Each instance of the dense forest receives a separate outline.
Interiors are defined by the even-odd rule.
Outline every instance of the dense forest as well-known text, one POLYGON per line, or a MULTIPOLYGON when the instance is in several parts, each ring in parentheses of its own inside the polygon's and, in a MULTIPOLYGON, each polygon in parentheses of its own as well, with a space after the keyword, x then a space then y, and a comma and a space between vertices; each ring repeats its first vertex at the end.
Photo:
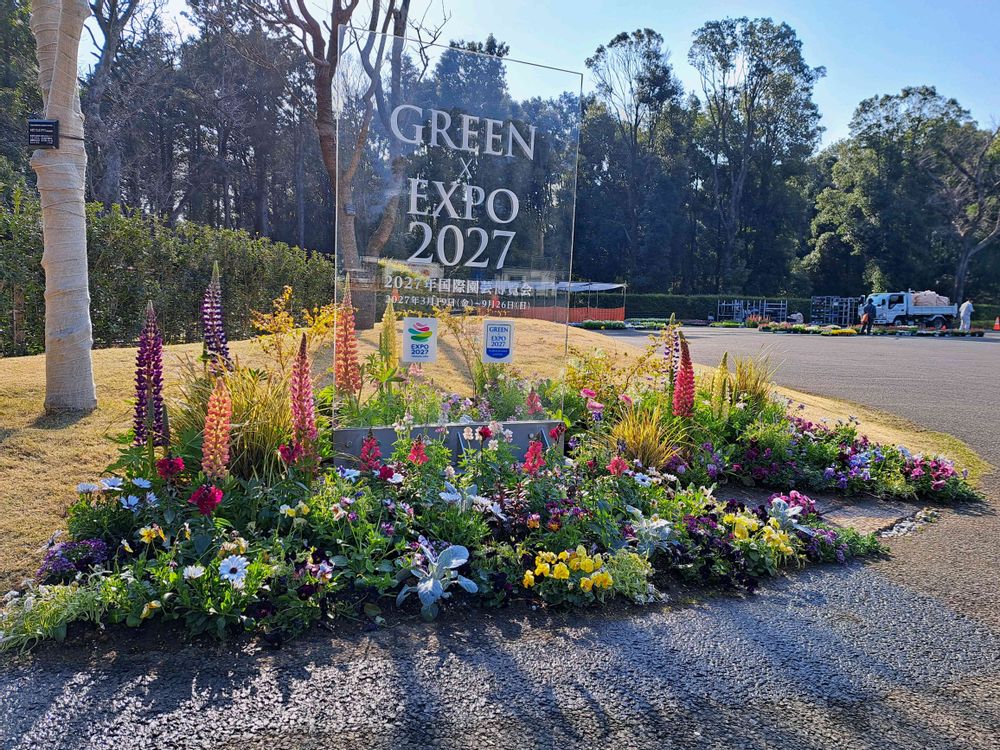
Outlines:
MULTIPOLYGON (((961 104, 925 84, 859 102, 848 138, 819 150, 822 122, 812 91, 826 70, 806 60, 795 30, 775 19, 714 20, 693 31, 689 50, 667 50, 660 35, 649 29, 619 33, 585 61, 592 87, 582 101, 574 266, 594 280, 627 281, 634 292, 778 295, 851 294, 890 288, 926 288, 987 301, 1000 299, 1000 134, 976 123, 961 104), (669 60, 684 53, 702 82, 696 90, 684 90, 669 60)), ((317 252, 331 252, 336 201, 324 136, 331 131, 329 95, 333 40, 284 3, 189 0, 184 34, 156 3, 141 0, 94 0, 96 53, 81 84, 82 107, 87 118, 88 200, 172 225, 188 222, 247 232, 317 252)), ((40 109, 28 0, 0 0, 0 198, 8 207, 22 184, 30 192, 33 178, 25 145, 25 120, 40 109)), ((448 43, 447 14, 436 23, 407 17, 408 0, 403 0, 351 22, 448 43)), ((450 44, 496 57, 497 89, 504 90, 502 58, 510 52, 498 28, 496 37, 485 29, 481 40, 453 40, 450 44)), ((11 269, 0 263, 0 286, 11 269)))

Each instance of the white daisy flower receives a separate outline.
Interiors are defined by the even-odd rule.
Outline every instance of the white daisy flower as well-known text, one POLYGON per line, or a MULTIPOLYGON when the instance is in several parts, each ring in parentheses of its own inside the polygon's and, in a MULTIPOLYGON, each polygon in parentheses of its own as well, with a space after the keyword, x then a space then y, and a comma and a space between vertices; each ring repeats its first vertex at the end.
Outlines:
POLYGON ((230 555, 219 562, 220 577, 229 582, 236 588, 241 588, 244 584, 249 562, 246 558, 240 555, 230 555))
POLYGON ((183 577, 188 580, 197 579, 203 576, 205 572, 205 568, 200 565, 188 565, 183 570, 183 577))
POLYGON ((387 480, 389 483, 398 485, 404 481, 404 477, 400 473, 396 472, 387 480))
POLYGON ((101 487, 106 490, 113 490, 120 489, 123 485, 123 479, 116 477, 111 477, 100 480, 101 487))
POLYGON ((79 494, 89 494, 94 493, 100 490, 101 486, 99 484, 87 482, 85 482, 77 485, 76 489, 79 494))
POLYGON ((138 477, 132 479, 132 484, 137 487, 141 489, 149 489, 152 485, 148 479, 138 477))

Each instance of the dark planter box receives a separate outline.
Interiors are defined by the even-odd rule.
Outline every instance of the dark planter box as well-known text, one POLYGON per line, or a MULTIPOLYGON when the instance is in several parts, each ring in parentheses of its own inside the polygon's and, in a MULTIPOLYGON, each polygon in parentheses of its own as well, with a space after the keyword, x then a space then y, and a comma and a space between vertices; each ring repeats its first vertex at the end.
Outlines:
MULTIPOLYGON (((336 465, 350 465, 360 454, 362 443, 370 431, 378 441, 383 457, 391 455, 396 437, 396 431, 390 427, 359 427, 334 429, 332 435, 332 444, 336 465)), ((462 436, 466 426, 476 430, 489 422, 473 422, 418 425, 411 428, 410 437, 426 436, 428 440, 439 440, 442 436, 442 430, 447 430, 444 440, 445 445, 451 449, 453 462, 457 461, 466 445, 462 436)), ((555 420, 505 421, 502 426, 513 433, 513 443, 522 455, 526 451, 530 440, 539 438, 547 448, 553 444, 549 434, 549 430, 562 423, 555 420)), ((560 448, 564 447, 564 435, 557 442, 560 448)), ((472 442, 472 447, 478 447, 478 438, 472 442)))

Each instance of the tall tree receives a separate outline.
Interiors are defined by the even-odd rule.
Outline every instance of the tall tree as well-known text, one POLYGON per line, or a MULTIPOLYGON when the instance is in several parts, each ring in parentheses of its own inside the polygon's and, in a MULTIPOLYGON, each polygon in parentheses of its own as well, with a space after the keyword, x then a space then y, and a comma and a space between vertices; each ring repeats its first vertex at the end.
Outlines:
POLYGON ((89 5, 101 33, 100 42, 91 35, 97 50, 95 64, 89 77, 82 99, 82 109, 85 119, 88 142, 97 158, 98 171, 91 168, 92 195, 107 207, 120 201, 122 160, 117 123, 106 121, 102 112, 102 106, 124 36, 142 0, 92 0, 89 5))
POLYGON ((84 193, 87 157, 84 145, 84 129, 77 82, 77 66, 81 33, 90 9, 84 0, 33 0, 31 26, 36 39, 39 68, 39 87, 42 93, 46 118, 60 121, 60 148, 50 150, 36 150, 30 163, 36 173, 41 197, 44 246, 42 262, 45 274, 46 411, 89 410, 97 406, 91 359, 92 331, 90 318, 84 193))
POLYGON ((741 291, 746 279, 745 260, 740 257, 746 243, 744 203, 756 169, 759 187, 766 191, 772 182, 772 170, 789 158, 805 159, 817 145, 820 131, 818 110, 812 100, 813 86, 826 70, 808 66, 802 56, 801 43, 791 26, 768 19, 743 18, 709 22, 695 32, 688 58, 700 78, 704 103, 704 132, 700 143, 710 162, 706 183, 714 211, 717 252, 715 291, 741 291))

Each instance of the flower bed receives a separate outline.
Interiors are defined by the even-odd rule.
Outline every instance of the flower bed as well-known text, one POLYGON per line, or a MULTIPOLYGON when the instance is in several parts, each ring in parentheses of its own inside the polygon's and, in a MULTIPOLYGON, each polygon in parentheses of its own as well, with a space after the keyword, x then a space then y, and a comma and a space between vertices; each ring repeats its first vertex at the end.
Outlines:
POLYGON ((316 317, 295 348, 273 348, 276 363, 269 373, 246 370, 228 356, 217 277, 209 287, 204 307, 205 359, 182 381, 177 402, 163 399, 161 345, 154 313, 148 311, 137 359, 136 416, 127 446, 102 478, 78 487, 78 500, 68 509, 68 534, 51 542, 34 585, 9 595, 0 614, 0 649, 24 649, 45 638, 63 638, 72 622, 139 625, 157 619, 178 621, 191 633, 221 637, 242 629, 277 643, 331 617, 353 616, 380 623, 393 610, 432 619, 444 608, 471 604, 495 606, 516 598, 557 606, 595 607, 616 597, 644 604, 660 598, 653 578, 754 589, 761 579, 807 562, 841 562, 879 549, 874 537, 828 527, 804 491, 821 490, 948 501, 975 499, 974 491, 944 458, 913 456, 900 448, 876 445, 858 434, 854 422, 825 425, 797 419, 772 392, 770 369, 758 359, 724 360, 712 375, 696 382, 687 342, 674 325, 625 369, 598 351, 578 357, 561 383, 533 383, 512 373, 478 374, 476 392, 467 399, 437 392, 415 375, 400 382, 386 375, 397 368, 391 335, 365 365, 351 361, 352 311, 345 305, 334 311, 339 389, 314 395, 309 350, 329 324, 316 317), (404 405, 391 446, 370 433, 347 463, 334 447, 333 428, 381 397, 379 413, 394 414, 388 393, 404 405), (519 447, 514 424, 497 417, 471 422, 486 410, 550 423, 519 447), (439 421, 461 413, 459 423, 414 431, 411 407, 435 403, 439 421), (765 489, 756 503, 724 498, 729 483, 765 489))
POLYGON ((618 320, 588 320, 577 323, 572 323, 571 325, 588 330, 618 330, 626 328, 626 322, 618 320))

